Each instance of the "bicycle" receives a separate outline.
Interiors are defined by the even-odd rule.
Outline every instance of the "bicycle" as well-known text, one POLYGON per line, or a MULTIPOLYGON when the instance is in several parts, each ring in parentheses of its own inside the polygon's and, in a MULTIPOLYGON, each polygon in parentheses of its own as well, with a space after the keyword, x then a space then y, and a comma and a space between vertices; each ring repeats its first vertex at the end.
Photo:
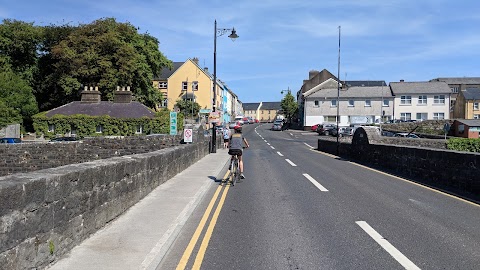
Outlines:
POLYGON ((234 186, 237 181, 240 180, 240 173, 239 160, 237 155, 232 155, 232 156, 230 164, 230 172, 228 177, 226 178, 228 179, 232 178, 231 179, 232 186, 234 186))

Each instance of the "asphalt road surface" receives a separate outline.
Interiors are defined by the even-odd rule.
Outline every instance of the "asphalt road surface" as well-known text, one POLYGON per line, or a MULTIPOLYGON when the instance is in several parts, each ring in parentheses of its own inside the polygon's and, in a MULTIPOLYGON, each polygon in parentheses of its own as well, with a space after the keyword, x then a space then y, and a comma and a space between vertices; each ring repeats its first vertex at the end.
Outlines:
POLYGON ((158 269, 480 269, 480 206, 464 200, 370 168, 315 150, 318 136, 311 132, 269 130, 271 124, 244 126, 244 134, 251 146, 244 151, 246 179, 232 187, 228 184, 216 185, 206 196, 188 222, 158 269))

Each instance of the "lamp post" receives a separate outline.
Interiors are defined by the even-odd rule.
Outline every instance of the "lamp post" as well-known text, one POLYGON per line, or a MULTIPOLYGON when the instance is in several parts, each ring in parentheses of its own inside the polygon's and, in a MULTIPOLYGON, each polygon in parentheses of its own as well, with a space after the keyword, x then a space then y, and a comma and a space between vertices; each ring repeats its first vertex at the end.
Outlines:
POLYGON ((338 44, 338 67, 337 90, 337 108, 336 127, 337 131, 336 146, 336 151, 337 157, 339 154, 339 108, 340 84, 340 40, 341 26, 338 26, 339 33, 338 44))
MULTIPOLYGON (((236 41, 234 40, 239 37, 236 33, 235 29, 234 28, 230 29, 226 28, 217 28, 217 22, 215 19, 214 28, 214 68, 213 81, 214 79, 213 88, 213 103, 212 112, 216 112, 216 88, 217 84, 216 71, 216 44, 217 36, 221 36, 225 34, 226 32, 231 31, 231 33, 228 37, 232 39, 232 41, 236 41)), ((211 146, 210 153, 216 153, 216 122, 212 123, 212 142, 211 146)))

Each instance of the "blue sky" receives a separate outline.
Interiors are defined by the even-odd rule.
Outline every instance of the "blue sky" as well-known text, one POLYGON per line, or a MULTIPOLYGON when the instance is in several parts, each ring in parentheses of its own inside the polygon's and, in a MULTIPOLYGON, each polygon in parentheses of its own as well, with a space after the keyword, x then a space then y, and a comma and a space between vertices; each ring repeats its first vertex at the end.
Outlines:
POLYGON ((89 23, 99 18, 112 17, 121 22, 128 22, 140 28, 139 33, 147 32, 160 40, 160 50, 172 61, 184 61, 188 58, 198 57, 200 65, 208 67, 213 72, 214 19, 218 20, 218 28, 235 28, 240 38, 233 42, 225 35, 217 38, 217 76, 235 92, 243 102, 280 101, 282 97, 281 91, 289 88, 295 93, 308 77, 308 71, 326 69, 337 75, 339 27, 341 26, 340 78, 350 80, 384 80, 388 83, 402 79, 406 81, 424 81, 439 77, 479 77, 480 49, 480 2, 469 0, 448 1, 444 0, 332 0, 328 1, 254 0, 223 1, 217 0, 114 0, 56 0, 40 1, 26 0, 22 1, 0 0, 0 19, 16 19, 41 25, 71 23, 89 23))

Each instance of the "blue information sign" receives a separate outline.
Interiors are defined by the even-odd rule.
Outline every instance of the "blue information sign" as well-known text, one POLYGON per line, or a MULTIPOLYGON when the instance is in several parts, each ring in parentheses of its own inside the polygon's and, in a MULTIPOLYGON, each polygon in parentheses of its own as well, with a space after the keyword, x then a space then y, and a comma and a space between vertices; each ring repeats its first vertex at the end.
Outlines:
POLYGON ((177 135, 177 112, 170 112, 170 135, 177 135))

